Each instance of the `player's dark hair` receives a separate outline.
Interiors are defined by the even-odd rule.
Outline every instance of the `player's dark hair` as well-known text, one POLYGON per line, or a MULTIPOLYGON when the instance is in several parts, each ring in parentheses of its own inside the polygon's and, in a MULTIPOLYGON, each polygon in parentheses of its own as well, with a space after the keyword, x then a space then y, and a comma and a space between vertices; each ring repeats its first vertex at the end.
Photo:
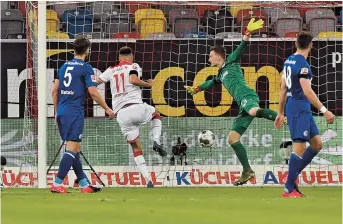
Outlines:
POLYGON ((217 46, 213 46, 210 48, 210 52, 213 51, 218 54, 224 59, 225 59, 226 52, 224 47, 219 45, 215 45, 217 46))
POLYGON ((90 49, 90 42, 87 38, 81 37, 80 37, 76 39, 73 44, 74 44, 74 51, 76 55, 81 55, 85 54, 88 49, 89 47, 90 49))
POLYGON ((132 49, 130 47, 126 46, 125 46, 121 48, 120 47, 119 54, 119 55, 124 56, 131 55, 132 53, 132 49))
POLYGON ((297 35, 297 43, 298 49, 302 50, 307 49, 312 42, 313 36, 312 37, 311 33, 303 31, 304 32, 299 32, 297 35))

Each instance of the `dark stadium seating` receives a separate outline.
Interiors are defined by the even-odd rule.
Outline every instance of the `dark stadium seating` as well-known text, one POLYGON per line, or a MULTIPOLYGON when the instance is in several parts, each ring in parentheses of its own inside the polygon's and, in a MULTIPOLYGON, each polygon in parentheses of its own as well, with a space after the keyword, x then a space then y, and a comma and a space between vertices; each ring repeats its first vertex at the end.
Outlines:
POLYGON ((24 21, 22 13, 17 9, 3 9, 5 10, 1 10, 1 39, 5 39, 7 35, 12 34, 23 33, 24 29, 24 21))
POLYGON ((234 22, 234 18, 232 17, 230 12, 224 9, 222 9, 214 12, 216 13, 208 18, 207 26, 205 30, 205 32, 206 32, 211 35, 216 35, 217 33, 226 32, 232 32, 233 30, 234 22))
POLYGON ((181 37, 183 32, 184 33, 186 32, 190 33, 194 32, 197 33, 198 31, 199 21, 198 16, 196 11, 192 9, 174 9, 169 12, 169 24, 170 24, 172 28, 172 32, 174 33, 176 37, 181 37))
POLYGON ((92 32, 93 15, 90 10, 84 9, 77 9, 73 10, 69 10, 65 11, 62 15, 61 23, 63 24, 65 28, 65 32, 68 33, 68 34, 70 38, 74 38, 75 36, 76 35, 74 34, 92 32))
POLYGON ((334 32, 335 30, 335 26, 337 22, 337 19, 333 11, 330 9, 320 8, 322 9, 317 8, 319 9, 311 9, 306 11, 306 22, 309 26, 309 31, 313 34, 311 35, 316 36, 322 31, 330 31, 334 32))
MULTIPOLYGON (((249 4, 240 5, 211 5, 173 4, 132 1, 125 1, 121 2, 111 1, 101 2, 84 2, 49 5, 47 9, 47 35, 51 40, 55 37, 64 39, 66 33, 72 38, 82 35, 94 38, 117 38, 125 36, 136 39, 152 37, 157 38, 167 35, 169 39, 172 32, 176 38, 203 38, 228 36, 229 37, 238 36, 236 32, 243 33, 251 17, 265 20, 265 27, 253 36, 263 37, 290 37, 291 33, 296 33, 303 30, 310 31, 315 37, 321 32, 342 32, 342 6, 337 3, 331 7, 315 8, 307 6, 291 5, 287 8, 283 4, 279 7, 271 6, 261 7, 249 4)), ((1 28, 2 33, 1 39, 7 38, 11 39, 24 38, 26 13, 25 2, 15 1, 1 2, 2 11, 1 28)))

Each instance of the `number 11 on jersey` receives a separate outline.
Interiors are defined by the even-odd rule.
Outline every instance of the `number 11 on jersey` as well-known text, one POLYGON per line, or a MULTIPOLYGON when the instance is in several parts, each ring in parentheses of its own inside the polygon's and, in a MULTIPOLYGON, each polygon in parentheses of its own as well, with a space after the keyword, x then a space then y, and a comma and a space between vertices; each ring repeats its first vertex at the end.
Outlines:
POLYGON ((117 94, 122 93, 126 92, 125 91, 125 78, 124 73, 119 74, 121 75, 115 74, 114 73, 113 77, 115 80, 115 86, 117 87, 115 87, 117 94), (120 88, 121 87, 123 88, 120 88))

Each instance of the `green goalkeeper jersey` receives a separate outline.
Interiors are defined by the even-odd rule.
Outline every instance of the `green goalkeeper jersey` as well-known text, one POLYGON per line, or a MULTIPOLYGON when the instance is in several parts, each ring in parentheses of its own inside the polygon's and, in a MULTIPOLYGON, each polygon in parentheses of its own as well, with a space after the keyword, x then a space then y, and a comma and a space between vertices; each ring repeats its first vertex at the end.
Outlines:
POLYGON ((225 63, 219 71, 217 76, 216 76, 211 80, 209 80, 200 85, 199 87, 201 91, 212 87, 216 83, 222 83, 229 93, 236 101, 240 101, 245 98, 251 96, 258 97, 256 93, 253 89, 248 86, 244 78, 242 70, 240 66, 240 60, 248 43, 247 41, 242 40, 240 44, 233 53, 227 56, 225 63))

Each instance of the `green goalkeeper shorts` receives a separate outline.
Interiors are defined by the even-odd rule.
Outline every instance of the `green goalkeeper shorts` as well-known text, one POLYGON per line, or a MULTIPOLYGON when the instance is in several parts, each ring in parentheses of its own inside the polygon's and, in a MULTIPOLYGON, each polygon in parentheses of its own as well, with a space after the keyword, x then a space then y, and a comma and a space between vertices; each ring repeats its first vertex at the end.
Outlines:
POLYGON ((241 135, 245 132, 253 120, 254 118, 253 116, 249 115, 249 110, 255 107, 259 107, 259 100, 258 96, 248 96, 250 97, 246 97, 239 102, 238 101, 239 107, 239 113, 237 117, 236 117, 232 126, 231 130, 235 131, 241 135))

